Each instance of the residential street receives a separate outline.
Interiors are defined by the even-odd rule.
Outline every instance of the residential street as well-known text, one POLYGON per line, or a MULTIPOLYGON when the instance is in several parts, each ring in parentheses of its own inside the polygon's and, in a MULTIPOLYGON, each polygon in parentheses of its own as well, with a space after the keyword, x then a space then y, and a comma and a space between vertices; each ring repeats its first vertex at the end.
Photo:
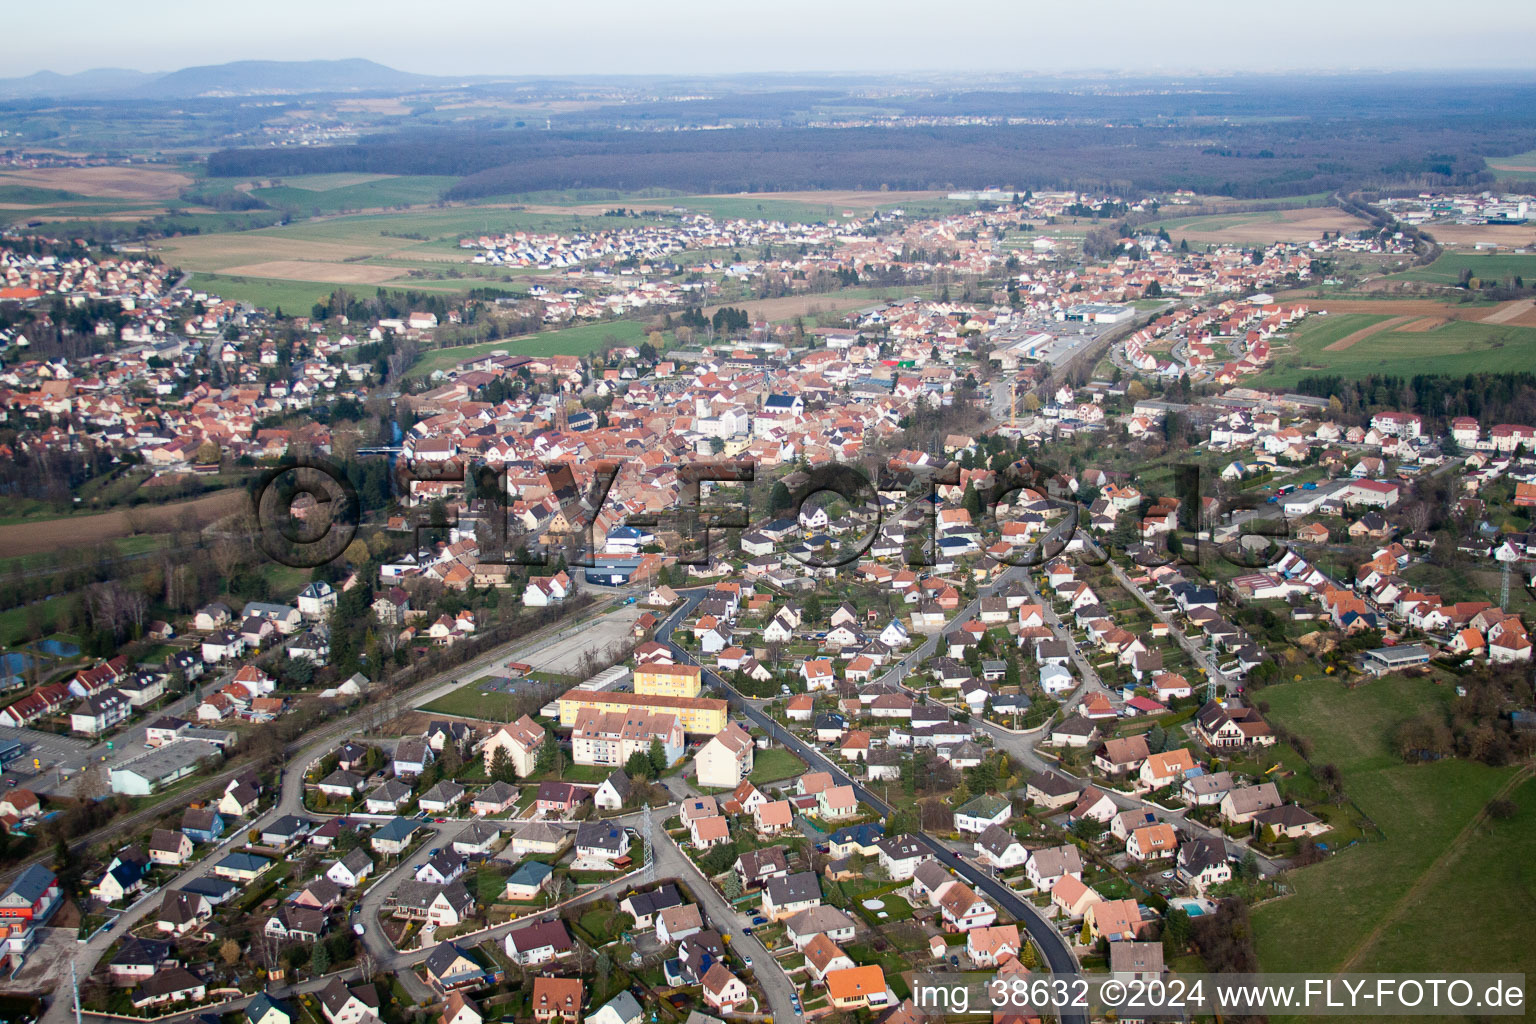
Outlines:
MULTIPOLYGON (((974 887, 991 897, 1026 929, 1044 955, 1047 967, 1053 974, 1074 975, 1082 970, 1070 948, 1056 929, 1030 904, 1019 898, 976 866, 957 857, 935 838, 919 833, 918 838, 933 851, 934 855, 974 887)), ((733 707, 743 712, 750 721, 799 756, 809 765, 830 773, 836 784, 852 786, 858 799, 884 816, 891 814, 889 805, 850 776, 813 746, 802 741, 756 707, 706 666, 703 670, 707 684, 727 695, 733 707)), ((703 598, 705 590, 684 593, 685 602, 658 627, 657 639, 669 645, 680 664, 700 664, 690 654, 669 639, 673 629, 703 598)), ((1086 1015, 1063 1013, 1063 1024, 1086 1024, 1086 1015)), ((991 585, 993 589, 1003 582, 1006 573, 991 585)), ((962 610, 959 622, 969 612, 962 610)))

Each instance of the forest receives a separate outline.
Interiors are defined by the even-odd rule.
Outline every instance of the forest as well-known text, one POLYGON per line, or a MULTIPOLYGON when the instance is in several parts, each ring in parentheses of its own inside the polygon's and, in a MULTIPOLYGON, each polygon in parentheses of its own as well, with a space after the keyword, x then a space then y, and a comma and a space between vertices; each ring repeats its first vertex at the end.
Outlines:
POLYGON ((1356 381, 1329 374, 1304 377, 1297 384, 1297 393, 1339 399, 1343 416, 1351 420, 1367 418, 1377 412, 1392 410, 1417 412, 1444 426, 1450 419, 1461 416, 1475 417, 1487 427, 1503 422, 1526 423, 1536 420, 1536 374, 1524 370, 1501 373, 1476 373, 1459 377, 1442 374, 1416 375, 1410 379, 1391 375, 1372 374, 1356 381))
POLYGON ((1496 122, 1443 117, 1399 118, 1357 122, 1288 121, 1284 123, 1148 127, 1035 124, 955 127, 743 128, 727 131, 530 130, 513 128, 415 129, 372 135, 352 145, 222 150, 207 158, 212 177, 271 177, 340 172, 453 175, 461 178, 443 194, 447 200, 470 200, 497 195, 580 188, 630 191, 653 188, 699 193, 832 189, 943 189, 999 184, 1020 188, 1163 190, 1179 188, 1244 198, 1313 194, 1374 181, 1462 187, 1492 180, 1482 157, 1491 153, 1516 151, 1529 144, 1528 114, 1496 122))

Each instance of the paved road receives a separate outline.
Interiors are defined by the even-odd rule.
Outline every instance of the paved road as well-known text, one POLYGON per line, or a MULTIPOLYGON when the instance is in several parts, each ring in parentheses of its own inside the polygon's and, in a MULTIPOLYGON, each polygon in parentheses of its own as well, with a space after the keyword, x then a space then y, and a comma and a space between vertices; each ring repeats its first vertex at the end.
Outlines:
MULTIPOLYGON (((170 886, 174 888, 211 871, 211 865, 252 827, 259 827, 285 814, 325 817, 303 808, 304 776, 307 767, 347 740, 364 733, 368 717, 379 709, 368 708, 356 715, 348 714, 288 747, 287 765, 280 777, 280 792, 275 803, 177 876, 170 886)), ((524 637, 493 650, 448 674, 416 685, 393 696, 392 700, 404 706, 425 703, 481 676, 507 659, 517 659, 563 640, 584 628, 583 620, 612 610, 600 605, 575 623, 555 623, 530 637, 524 637)), ((136 905, 76 952, 76 962, 89 967, 94 966, 108 947, 123 936, 161 902, 158 895, 136 905)), ((144 825, 164 813, 163 806, 153 806, 119 820, 71 844, 71 851, 80 853, 103 838, 144 825)), ((178 794, 177 801, 186 803, 221 792, 228 779, 250 766, 244 763, 226 768, 193 789, 178 794)), ((44 1012, 44 1024, 67 1024, 71 999, 55 995, 44 1012)), ((460 819, 441 825, 422 823, 442 835, 463 827, 460 819)), ((301 986, 293 991, 312 991, 301 986)))
MULTIPOLYGON (((1051 973, 1067 976, 1080 973, 1081 968, 1066 941, 1032 905, 1019 898, 976 866, 957 857, 934 837, 919 832, 916 837, 931 849, 937 857, 975 888, 986 893, 1025 927, 1043 953, 1051 973)), ((771 737, 793 751, 808 764, 829 772, 837 784, 853 786, 857 798, 887 818, 891 812, 890 806, 814 748, 778 724, 707 667, 701 666, 706 682, 728 696, 731 704, 771 737)), ((668 644, 679 663, 699 664, 693 656, 670 640, 671 631, 704 597, 705 592, 701 590, 687 593, 683 604, 657 628, 657 640, 668 644)), ((1086 1024, 1087 1015, 1066 1013, 1062 1017, 1063 1024, 1086 1024)))

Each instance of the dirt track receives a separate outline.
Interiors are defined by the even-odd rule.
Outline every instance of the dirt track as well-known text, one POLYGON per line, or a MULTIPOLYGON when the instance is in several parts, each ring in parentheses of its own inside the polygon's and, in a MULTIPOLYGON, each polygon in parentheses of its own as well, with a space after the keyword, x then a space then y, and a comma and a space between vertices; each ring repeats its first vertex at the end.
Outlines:
POLYGON ((138 533, 166 533, 176 529, 184 516, 190 512, 199 526, 204 526, 238 509, 247 499, 243 490, 234 489, 219 492, 188 501, 144 506, 133 509, 0 526, 0 557, 12 557, 82 546, 93 546, 138 533))
POLYGON ((1366 327, 1356 331, 1326 346, 1323 351, 1340 351, 1348 349, 1360 341, 1375 334, 1398 328, 1409 321, 1417 318, 1410 316, 1398 316, 1366 327))

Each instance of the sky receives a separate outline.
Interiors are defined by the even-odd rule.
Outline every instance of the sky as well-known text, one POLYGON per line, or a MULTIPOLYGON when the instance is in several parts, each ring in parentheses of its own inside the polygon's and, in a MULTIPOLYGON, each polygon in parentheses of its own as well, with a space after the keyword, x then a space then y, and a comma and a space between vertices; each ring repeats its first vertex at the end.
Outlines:
POLYGON ((1031 0, 969 0, 963 3, 904 0, 779 0, 766 3, 686 0, 352 0, 264 0, 256 4, 179 0, 130 5, 117 0, 58 0, 50 4, 10 4, 0 77, 114 66, 155 72, 243 59, 290 60, 363 57, 414 73, 452 75, 702 74, 770 71, 880 73, 977 70, 998 72, 1141 71, 1172 73, 1305 70, 1510 69, 1536 71, 1536 4, 1529 0, 1484 0, 1463 18, 1452 7, 1423 0, 1100 0, 1090 3, 1031 0))

